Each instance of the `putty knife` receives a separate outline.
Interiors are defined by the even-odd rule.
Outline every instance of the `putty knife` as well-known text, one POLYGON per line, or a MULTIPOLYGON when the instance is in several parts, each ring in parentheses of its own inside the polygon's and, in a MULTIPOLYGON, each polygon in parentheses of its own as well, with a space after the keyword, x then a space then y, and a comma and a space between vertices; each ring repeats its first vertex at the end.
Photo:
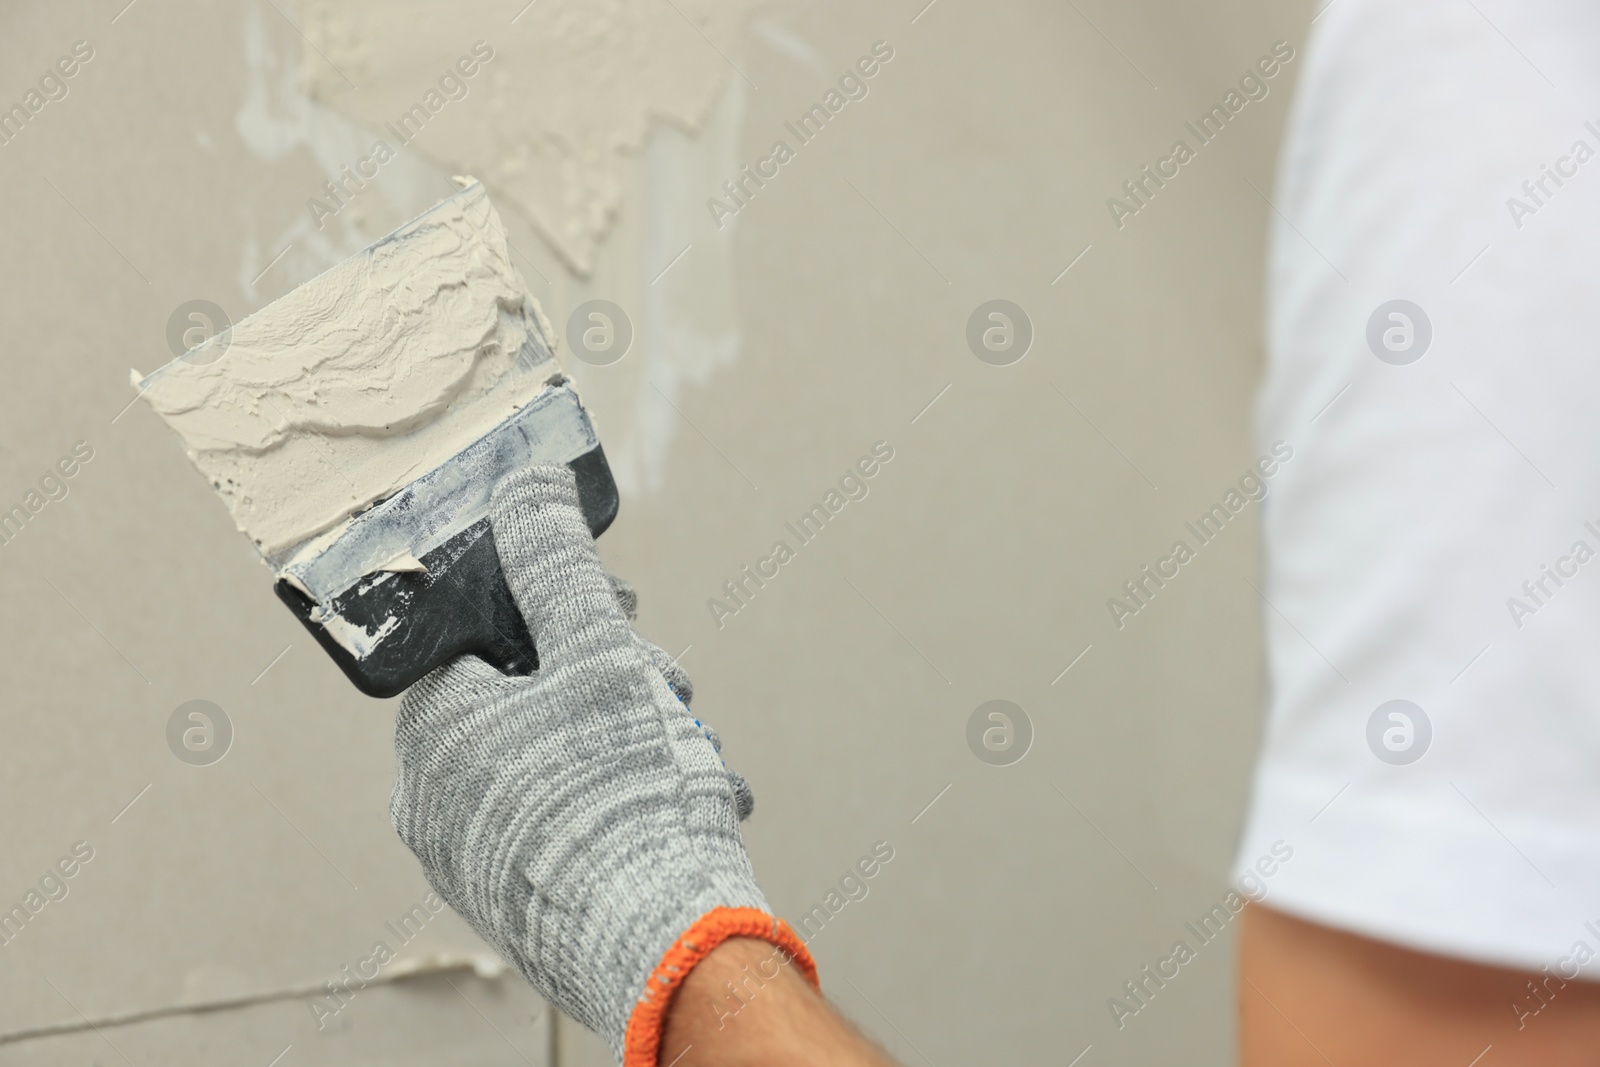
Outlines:
POLYGON ((561 380, 472 445, 353 520, 337 539, 313 555, 303 554, 281 570, 274 590, 358 688, 375 697, 391 697, 458 654, 474 653, 506 674, 525 675, 537 668, 537 652, 505 580, 490 530, 487 505, 495 483, 510 474, 540 463, 565 463, 574 471, 582 513, 597 538, 614 520, 619 502, 614 480, 590 421, 570 386, 561 380), (382 567, 407 553, 425 570, 386 570, 382 567))
MULTIPOLYGON (((387 482, 364 499, 373 501, 331 527, 290 545, 255 543, 276 577, 275 592, 360 690, 375 697, 391 697, 456 655, 473 652, 506 674, 528 674, 537 667, 538 654, 504 579, 490 528, 487 506, 496 483, 517 471, 537 464, 564 463, 574 470, 583 514, 596 537, 610 525, 618 509, 618 492, 591 420, 552 356, 553 338, 531 295, 505 292, 513 307, 498 312, 528 326, 517 352, 503 351, 505 382, 515 381, 523 400, 485 415, 498 423, 407 484, 387 482)), ((366 280, 375 257, 405 273, 429 234, 452 233, 467 210, 496 237, 490 252, 513 278, 501 228, 480 184, 459 178, 463 189, 323 276, 366 280)), ((382 307, 341 316, 301 294, 304 286, 273 304, 281 317, 311 307, 313 328, 343 346, 351 335, 369 337, 389 351, 422 349, 421 359, 457 351, 452 347, 431 348, 434 335, 403 316, 389 294, 376 299, 382 307)), ((227 329, 146 378, 135 380, 148 399, 176 381, 195 381, 198 366, 212 379, 229 377, 227 329)), ((460 324, 443 299, 405 306, 423 325, 460 324)), ((165 419, 210 420, 204 404, 157 406, 165 419)), ((242 529, 238 487, 208 474, 242 529)), ((235 340, 260 334, 267 309, 231 328, 235 340)), ((457 395, 447 405, 470 423, 479 409, 457 395)), ((281 415, 278 404, 264 395, 262 417, 281 415)), ((203 473, 208 469, 192 447, 189 456, 203 473)), ((321 350, 295 346, 287 356, 321 350)))

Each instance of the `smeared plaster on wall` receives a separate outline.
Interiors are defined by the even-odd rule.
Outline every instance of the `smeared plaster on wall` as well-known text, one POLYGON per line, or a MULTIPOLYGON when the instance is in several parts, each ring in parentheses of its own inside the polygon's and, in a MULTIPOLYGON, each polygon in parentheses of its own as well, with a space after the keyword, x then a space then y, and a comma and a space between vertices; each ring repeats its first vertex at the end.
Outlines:
MULTIPOLYGON (((0 1046, 55 1036, 136 1024, 144 1021, 198 1013, 209 1013, 283 1001, 301 1001, 326 993, 326 980, 253 993, 243 992, 243 973, 226 965, 202 964, 184 975, 183 997, 179 1002, 150 1008, 102 1013, 93 1018, 80 1016, 66 1023, 28 1027, 0 1032, 0 1046)), ((470 971, 474 976, 489 982, 509 977, 510 969, 498 956, 486 951, 438 951, 401 956, 367 983, 380 986, 431 976, 470 971)))
MULTIPOLYGON (((657 125, 636 165, 626 170, 623 206, 597 254, 594 275, 581 279, 555 265, 553 255, 544 265, 550 276, 543 304, 555 314, 559 342, 566 347, 571 312, 592 298, 614 301, 629 315, 635 333, 632 348, 624 360, 595 367, 564 351, 561 369, 573 378, 595 420, 619 488, 625 496, 661 491, 676 441, 687 438, 688 447, 705 447, 674 406, 694 414, 692 390, 732 366, 742 353, 742 336, 736 299, 735 221, 719 233, 705 221, 704 190, 736 168, 747 89, 733 78, 700 131, 691 135, 667 125, 657 125)), ((705 424, 708 433, 717 434, 715 422, 705 424)))
MULTIPOLYGON (((437 114, 403 148, 481 177, 503 209, 518 214, 553 253, 535 288, 556 318, 556 335, 564 345, 566 315, 585 300, 599 296, 623 306, 636 330, 633 349, 623 361, 602 368, 563 358, 597 420, 616 479, 624 495, 660 490, 672 442, 682 433, 685 393, 737 359, 741 341, 734 296, 733 223, 719 232, 704 223, 706 192, 739 167, 739 137, 748 85, 738 70, 745 21, 765 0, 688 0, 675 6, 654 0, 580 0, 527 7, 513 24, 503 6, 482 0, 443 7, 419 1, 335 3, 302 0, 296 9, 309 42, 303 56, 311 95, 383 134, 481 39, 495 57, 437 114)), ((537 249, 517 252, 524 270, 537 249)))
POLYGON ((517 207, 578 275, 594 270, 597 247, 622 203, 628 167, 637 159, 656 119, 692 132, 701 126, 728 78, 742 78, 728 57, 736 52, 746 18, 763 0, 571 0, 533 4, 521 11, 498 0, 464 0, 449 4, 371 0, 303 0, 296 6, 307 41, 306 74, 311 95, 380 130, 421 101, 476 40, 494 49, 489 92, 475 87, 417 136, 417 148, 440 162, 479 175, 497 196, 517 207))
MULTIPOLYGON (((370 222, 381 200, 387 218, 408 218, 448 191, 443 183, 450 172, 395 144, 396 158, 384 167, 382 181, 371 183, 344 213, 317 226, 300 202, 321 192, 312 182, 293 200, 287 221, 267 237, 250 227, 242 248, 236 280, 247 306, 256 306, 294 284, 312 277, 363 248, 387 226, 370 222)), ((270 163, 301 147, 310 152, 320 172, 332 176, 370 154, 378 137, 363 125, 308 97, 302 84, 302 61, 298 47, 276 46, 264 20, 273 17, 263 4, 247 4, 244 20, 244 98, 234 120, 235 131, 246 148, 259 159, 270 163)))
POLYGON ((807 40, 782 21, 772 18, 757 18, 752 21, 750 27, 751 35, 765 43, 782 55, 822 79, 826 79, 830 73, 823 55, 807 40))

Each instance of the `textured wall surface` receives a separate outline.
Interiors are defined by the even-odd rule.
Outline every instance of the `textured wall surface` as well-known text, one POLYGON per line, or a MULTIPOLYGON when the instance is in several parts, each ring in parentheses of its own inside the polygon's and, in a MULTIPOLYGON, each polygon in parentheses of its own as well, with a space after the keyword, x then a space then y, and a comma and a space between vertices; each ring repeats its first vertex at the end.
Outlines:
POLYGON ((1293 60, 1206 145, 1188 132, 1278 40, 1299 47, 1310 10, 1261 0, 770 4, 520 3, 465 5, 449 26, 353 6, 117 0, 9 10, 0 39, 0 106, 11 106, 83 40, 93 53, 0 149, 5 389, 0 390, 0 509, 23 505, 29 519, 0 546, 0 906, 29 914, 0 946, 0 1060, 22 1063, 600 1063, 594 1042, 550 1015, 451 913, 432 913, 418 868, 387 824, 393 707, 358 695, 270 592, 270 576, 160 421, 133 400, 126 371, 164 363, 175 309, 206 299, 239 319, 448 194, 451 173, 478 172, 506 218, 521 269, 567 346, 569 318, 591 299, 620 307, 634 338, 619 362, 562 351, 596 417, 625 495, 601 555, 641 590, 641 630, 684 660, 730 760, 757 789, 747 840, 770 899, 792 923, 808 917, 827 992, 904 1063, 1042 1062, 1223 1064, 1231 1060, 1231 930, 1203 946, 1184 928, 1222 899, 1261 715, 1254 511, 1246 509, 1140 605, 1125 592, 1254 462, 1246 420, 1259 371, 1262 252, 1277 141, 1297 69, 1293 60), (582 114, 583 64, 557 83, 528 75, 554 45, 646 23, 688 88, 661 107, 582 114), (388 102, 417 98, 479 40, 496 58, 404 145, 383 131, 388 102), (1106 1004, 1183 937, 1196 956, 1121 1028, 1106 1004), (175 710, 200 699, 232 739, 196 754, 168 736, 175 710), (386 138, 397 151, 360 190, 334 205, 320 189, 386 138), (839 893, 840 878, 880 841, 895 852, 860 900, 839 893), (1193 154, 1139 202, 1122 190, 1182 140, 1193 154), (332 1000, 327 988, 383 944, 382 981, 332 1000), (783 540, 794 557, 735 599, 725 589, 783 540), (842 479, 876 448, 893 454, 859 490, 842 479), (829 521, 804 543, 787 528, 820 503, 829 521), (855 83, 839 80, 876 48, 893 56, 855 83), (73 475, 39 484, 82 441, 73 475), (795 125, 817 105, 828 117, 810 137, 795 125), (994 699, 1015 704, 1003 722, 977 710, 994 699), (769 175, 730 196, 746 164, 769 175))

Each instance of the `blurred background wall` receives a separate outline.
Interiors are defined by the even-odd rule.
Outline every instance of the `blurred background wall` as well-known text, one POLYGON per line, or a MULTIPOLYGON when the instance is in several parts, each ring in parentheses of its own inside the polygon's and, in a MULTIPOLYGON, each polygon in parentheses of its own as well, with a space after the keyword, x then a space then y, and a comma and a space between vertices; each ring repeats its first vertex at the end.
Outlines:
POLYGON ((0 150, 6 206, 0 273, 6 388, 0 390, 0 506, 25 505, 32 518, 0 547, 0 905, 29 911, 0 948, 0 1060, 17 1064, 602 1063, 603 1047, 551 1013, 448 912, 433 914, 418 867, 387 825, 393 707, 357 694, 270 593, 269 574, 127 379, 169 360, 168 326, 187 301, 210 300, 236 321, 445 196, 455 172, 484 178, 605 440, 625 495, 601 554, 642 592, 641 631, 682 658, 697 682, 696 703, 758 795, 746 838, 771 901, 793 923, 808 915, 827 993, 904 1063, 1230 1063, 1232 926, 1203 946, 1185 928, 1222 900, 1258 729, 1261 689, 1253 502, 1159 587, 1143 575, 1256 461, 1247 421, 1260 363, 1262 256, 1275 153, 1311 10, 1256 0, 1190 2, 546 0, 432 6, 113 0, 10 8, 0 38, 0 105, 17 103, 81 41, 93 52, 0 150), (480 41, 494 55, 404 143, 386 129, 480 41), (1183 937, 1197 956, 1121 1026, 1107 1004, 1183 937), (877 449, 876 472, 805 545, 786 530, 877 449), (623 358, 570 350, 596 299, 633 335, 623 358), (396 150, 371 179, 332 201, 322 185, 369 157, 378 139, 396 150), (200 699, 213 731, 196 752, 171 738, 176 709, 200 699), (725 591, 782 539, 796 552, 764 586, 725 591), (91 453, 56 499, 28 496, 75 446, 91 453), (329 992, 382 944, 396 959, 354 995, 329 992), (839 879, 876 846, 894 858, 851 900, 839 879), (1278 72, 1246 95, 1239 80, 1278 45, 1278 72), (93 857, 39 888, 73 848, 93 857))

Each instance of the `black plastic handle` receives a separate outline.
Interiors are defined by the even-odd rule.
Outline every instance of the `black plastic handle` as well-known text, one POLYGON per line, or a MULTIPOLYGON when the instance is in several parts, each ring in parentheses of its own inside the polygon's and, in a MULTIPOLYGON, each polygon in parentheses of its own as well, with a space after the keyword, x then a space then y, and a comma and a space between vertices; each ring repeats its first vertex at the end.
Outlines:
MULTIPOLYGON (((349 678, 363 693, 380 698, 393 697, 434 669, 458 655, 472 652, 508 675, 527 675, 538 667, 537 651, 503 575, 488 518, 484 518, 420 558, 427 572, 385 572, 367 577, 333 600, 334 614, 370 635, 381 635, 365 657, 359 657, 312 617, 314 601, 283 579, 275 583, 275 592, 349 678)), ((593 535, 597 537, 613 522, 619 507, 618 491, 601 447, 568 463, 575 475, 581 509, 593 535)))

